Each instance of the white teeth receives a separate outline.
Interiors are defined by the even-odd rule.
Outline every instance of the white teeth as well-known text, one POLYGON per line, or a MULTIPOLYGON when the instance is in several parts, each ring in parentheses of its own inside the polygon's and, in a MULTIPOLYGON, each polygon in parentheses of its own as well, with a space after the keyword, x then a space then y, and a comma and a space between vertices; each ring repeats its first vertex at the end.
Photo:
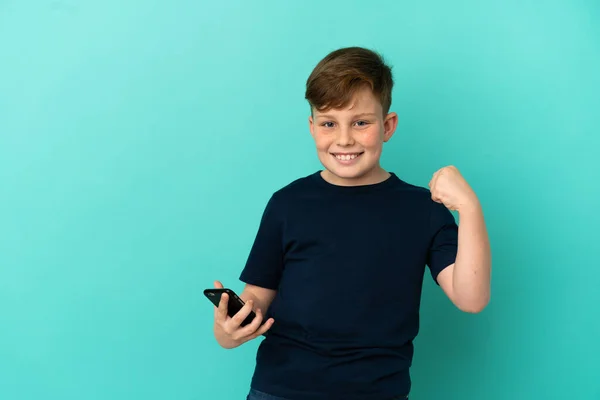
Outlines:
POLYGON ((343 161, 348 161, 356 158, 357 156, 358 158, 358 154, 353 154, 351 155, 336 155, 336 158, 343 161))

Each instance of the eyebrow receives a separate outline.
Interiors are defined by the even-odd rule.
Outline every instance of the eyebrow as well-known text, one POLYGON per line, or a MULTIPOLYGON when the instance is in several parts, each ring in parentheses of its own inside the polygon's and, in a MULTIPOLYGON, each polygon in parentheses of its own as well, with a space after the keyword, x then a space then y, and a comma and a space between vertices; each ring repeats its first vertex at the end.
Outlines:
MULTIPOLYGON (((376 113, 361 113, 359 114, 353 115, 352 118, 362 117, 371 116, 376 116, 376 113)), ((327 114, 322 114, 324 115, 317 115, 317 118, 324 119, 335 119, 335 117, 331 115, 327 114)))

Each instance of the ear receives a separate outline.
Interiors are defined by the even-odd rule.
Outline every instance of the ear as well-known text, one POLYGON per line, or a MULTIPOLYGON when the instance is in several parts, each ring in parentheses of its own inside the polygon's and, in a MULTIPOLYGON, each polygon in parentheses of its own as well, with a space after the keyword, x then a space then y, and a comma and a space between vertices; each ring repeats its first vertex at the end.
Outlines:
POLYGON ((383 141, 385 142, 389 141, 395 132, 398 122, 398 117, 396 113, 392 112, 387 115, 384 121, 384 134, 383 141))
POLYGON ((309 123, 309 129, 312 137, 313 136, 314 138, 314 123, 312 115, 308 117, 309 123))

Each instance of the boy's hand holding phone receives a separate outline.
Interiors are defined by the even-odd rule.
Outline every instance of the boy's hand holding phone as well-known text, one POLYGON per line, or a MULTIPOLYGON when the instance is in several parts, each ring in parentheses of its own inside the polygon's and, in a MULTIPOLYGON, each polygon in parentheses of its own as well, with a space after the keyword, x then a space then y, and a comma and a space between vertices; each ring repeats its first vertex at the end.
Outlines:
POLYGON ((214 331, 216 340, 222 347, 230 349, 237 347, 246 342, 256 338, 262 335, 268 331, 274 322, 272 318, 267 321, 263 324, 263 311, 259 308, 253 310, 254 302, 250 298, 244 305, 241 301, 233 292, 226 290, 220 282, 215 282, 215 288, 220 291, 220 299, 214 313, 214 331), (231 292, 236 298, 231 299, 231 292))

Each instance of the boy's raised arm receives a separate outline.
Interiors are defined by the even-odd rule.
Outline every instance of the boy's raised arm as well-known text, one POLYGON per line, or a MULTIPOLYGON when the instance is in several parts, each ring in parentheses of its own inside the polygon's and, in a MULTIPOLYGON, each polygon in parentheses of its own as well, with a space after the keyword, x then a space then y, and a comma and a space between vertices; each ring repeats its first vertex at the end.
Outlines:
POLYGON ((491 279, 491 250, 482 208, 477 196, 455 167, 450 166, 440 169, 433 177, 430 183, 432 198, 436 202, 444 204, 448 209, 457 211, 459 215, 458 246, 455 263, 440 272, 437 279, 439 284, 454 304, 463 311, 474 313, 482 311, 489 302, 491 295, 490 283, 491 279))

